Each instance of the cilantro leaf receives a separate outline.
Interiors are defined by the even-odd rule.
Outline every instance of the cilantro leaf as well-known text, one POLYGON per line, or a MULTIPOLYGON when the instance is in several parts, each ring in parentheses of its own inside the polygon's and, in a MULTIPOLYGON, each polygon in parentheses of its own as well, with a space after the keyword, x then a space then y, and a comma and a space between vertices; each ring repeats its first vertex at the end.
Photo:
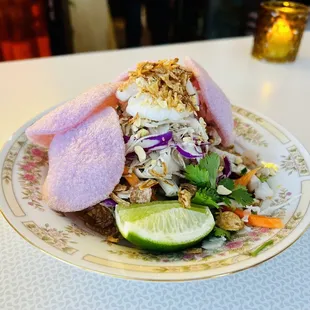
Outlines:
POLYGON ((208 188, 203 188, 205 189, 201 189, 198 191, 203 192, 204 195, 211 197, 214 201, 219 202, 221 201, 221 198, 217 192, 216 189, 208 188))
POLYGON ((218 175, 218 171, 220 164, 220 159, 219 155, 215 153, 211 153, 203 158, 199 163, 199 167, 203 169, 206 169, 209 173, 210 184, 212 188, 215 188, 216 186, 216 180, 218 175))
POLYGON ((209 186, 209 173, 206 169, 202 169, 197 165, 187 165, 185 171, 185 175, 186 179, 190 181, 193 184, 198 186, 199 187, 209 186))
POLYGON ((230 206, 231 205, 231 201, 228 197, 222 196, 224 197, 221 197, 223 202, 227 205, 230 206))
POLYGON ((207 189, 203 188, 205 189, 199 189, 192 200, 192 202, 197 204, 204 205, 212 207, 219 208, 219 207, 216 202, 219 198, 219 197, 215 191, 214 189, 213 192, 211 188, 207 189))
POLYGON ((228 189, 232 191, 234 188, 234 184, 233 180, 228 178, 225 178, 221 180, 220 181, 218 184, 219 185, 221 185, 228 189))
POLYGON ((241 174, 240 175, 242 176, 246 174, 248 169, 246 167, 241 170, 241 174))
POLYGON ((247 191, 247 187, 243 185, 237 184, 234 189, 237 190, 237 189, 241 189, 247 191))
POLYGON ((228 231, 223 229, 216 226, 215 225, 213 232, 214 236, 217 237, 222 237, 222 236, 228 239, 229 241, 231 238, 231 233, 228 231))
POLYGON ((250 193, 249 193, 245 187, 238 186, 234 191, 233 189, 232 193, 228 197, 234 200, 238 203, 244 206, 252 204, 254 200, 250 193))

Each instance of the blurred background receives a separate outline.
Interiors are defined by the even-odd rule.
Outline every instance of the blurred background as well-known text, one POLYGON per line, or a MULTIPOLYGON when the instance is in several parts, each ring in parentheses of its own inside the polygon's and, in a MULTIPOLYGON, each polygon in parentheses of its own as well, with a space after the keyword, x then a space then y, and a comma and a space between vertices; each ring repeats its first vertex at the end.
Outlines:
MULTIPOLYGON (((74 53, 173 43, 250 35, 255 31, 255 23, 260 1, 252 0, 0 0, 0 61, 8 61, 74 53)), ((300 2, 310 6, 310 0, 305 0, 300 2)))

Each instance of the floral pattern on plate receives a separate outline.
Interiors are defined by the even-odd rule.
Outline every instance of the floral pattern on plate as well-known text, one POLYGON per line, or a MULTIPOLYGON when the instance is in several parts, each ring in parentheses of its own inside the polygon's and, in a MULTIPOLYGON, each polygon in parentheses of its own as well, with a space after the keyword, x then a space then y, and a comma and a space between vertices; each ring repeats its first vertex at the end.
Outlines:
POLYGON ((66 232, 73 234, 79 237, 84 236, 90 235, 90 233, 83 229, 79 227, 75 224, 70 224, 65 227, 66 232))
POLYGON ((247 141, 255 145, 267 147, 268 145, 263 136, 259 131, 252 127, 249 123, 243 122, 241 118, 235 116, 234 119, 235 131, 237 136, 241 136, 242 137, 247 141))
POLYGON ((290 175, 294 172, 298 172, 300 176, 304 176, 309 175, 309 169, 305 161, 305 160, 296 146, 292 146, 288 148, 289 154, 288 156, 282 156, 283 160, 281 162, 281 168, 288 172, 289 176, 290 175))
POLYGON ((13 145, 10 150, 7 154, 2 170, 2 180, 7 184, 11 183, 12 179, 11 177, 13 168, 15 163, 16 157, 20 149, 27 141, 25 135, 22 135, 13 145))
POLYGON ((70 240, 70 236, 65 232, 50 227, 49 224, 46 224, 42 227, 40 227, 30 220, 29 222, 25 222, 23 223, 32 233, 45 242, 50 245, 56 248, 57 249, 69 254, 74 254, 77 250, 73 248, 68 244, 71 243, 75 243, 74 241, 70 240))
POLYGON ((29 205, 41 211, 44 211, 44 208, 42 204, 41 183, 42 179, 42 173, 41 168, 48 165, 48 158, 46 150, 40 148, 29 143, 26 148, 24 154, 20 163, 19 164, 19 180, 22 186, 23 190, 23 199, 27 200, 29 205))
POLYGON ((279 230, 270 230, 262 228, 255 228, 237 233, 222 247, 212 251, 199 247, 176 253, 156 254, 137 249, 127 244, 112 244, 108 242, 102 242, 103 237, 64 214, 55 212, 47 208, 41 197, 41 186, 47 171, 47 153, 28 142, 23 133, 30 123, 21 128, 5 147, 0 159, 2 189, 0 195, 0 205, 7 220, 21 236, 44 251, 71 264, 102 273, 136 279, 170 281, 190 280, 212 277, 245 269, 264 261, 279 253, 297 239, 309 224, 310 178, 308 169, 310 161, 309 156, 300 143, 284 129, 263 117, 239 107, 234 107, 237 141, 244 149, 252 149, 258 153, 260 158, 278 164, 280 168, 279 173, 269 182, 277 195, 268 203, 275 210, 274 214, 282 218, 286 228, 279 230), (256 257, 252 257, 248 254, 268 240, 272 239, 273 243, 256 257), (276 207, 286 203, 279 211, 276 207))

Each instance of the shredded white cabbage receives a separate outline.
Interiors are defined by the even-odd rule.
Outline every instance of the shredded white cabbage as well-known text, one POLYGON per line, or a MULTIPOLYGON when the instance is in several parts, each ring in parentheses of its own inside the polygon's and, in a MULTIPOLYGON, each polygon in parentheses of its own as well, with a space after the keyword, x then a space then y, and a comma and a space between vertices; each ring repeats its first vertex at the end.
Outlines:
POLYGON ((176 181, 172 179, 167 182, 167 180, 160 180, 158 181, 160 185, 164 191, 166 196, 169 197, 177 196, 179 189, 179 188, 176 181))
MULTIPOLYGON (((198 119, 193 115, 177 120, 169 120, 157 121, 144 118, 138 114, 133 117, 124 112, 120 119, 120 123, 124 134, 127 138, 126 149, 127 160, 126 164, 130 170, 135 172, 138 177, 142 179, 153 179, 158 180, 160 185, 168 196, 177 195, 178 189, 178 178, 184 177, 182 173, 187 165, 191 160, 187 158, 189 154, 198 161, 209 151, 209 136, 207 131, 210 130, 212 138, 212 143, 216 145, 220 143, 221 139, 214 128, 208 126, 202 118, 198 119), (168 141, 164 140, 162 144, 160 140, 148 139, 151 137, 157 137, 168 133, 172 133, 172 139, 168 141)), ((228 157, 236 157, 233 154, 227 153, 228 157)))
POLYGON ((246 166, 242 164, 236 165, 232 163, 231 166, 231 171, 238 174, 241 174, 241 171, 245 168, 248 170, 246 166))
POLYGON ((220 237, 212 237, 208 239, 204 240, 201 247, 207 250, 211 250, 209 251, 215 250, 223 246, 226 240, 226 238, 222 236, 220 237))
POLYGON ((211 152, 215 152, 216 153, 220 156, 223 157, 227 157, 231 163, 234 163, 238 165, 242 163, 242 159, 241 157, 225 151, 219 149, 213 146, 211 146, 210 149, 211 152))
POLYGON ((254 175, 251 179, 249 183, 248 187, 250 191, 254 191, 255 198, 265 200, 272 197, 274 194, 273 190, 270 187, 267 182, 261 182, 259 178, 258 177, 254 175))
POLYGON ((245 215, 242 217, 242 221, 247 222, 248 222, 249 217, 251 214, 251 210, 247 209, 245 210, 244 210, 243 214, 245 215))

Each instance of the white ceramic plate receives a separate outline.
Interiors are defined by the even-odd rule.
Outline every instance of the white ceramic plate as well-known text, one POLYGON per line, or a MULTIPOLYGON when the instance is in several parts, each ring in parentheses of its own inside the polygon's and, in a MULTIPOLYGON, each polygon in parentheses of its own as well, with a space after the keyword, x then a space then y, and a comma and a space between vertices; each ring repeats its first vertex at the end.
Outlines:
POLYGON ((40 188, 47 171, 47 155, 45 151, 29 143, 24 133, 26 128, 36 120, 31 121, 17 131, 5 146, 0 156, 1 178, 0 203, 3 215, 12 227, 26 240, 47 254, 78 267, 105 274, 125 278, 155 281, 181 281, 210 278, 243 270, 259 264, 280 253, 298 239, 307 228, 310 221, 310 156, 299 142, 283 128, 267 118, 239 107, 233 107, 238 146, 257 151, 264 161, 276 163, 280 168, 279 173, 269 182, 275 193, 274 199, 266 202, 271 209, 288 202, 284 207, 273 214, 283 219, 286 228, 279 230, 256 228, 251 231, 239 233, 223 247, 213 252, 198 248, 176 253, 156 255, 135 248, 108 243, 104 237, 86 228, 84 224, 50 210, 41 200, 40 188), (253 258, 250 253, 268 240, 273 240, 273 244, 253 258))

